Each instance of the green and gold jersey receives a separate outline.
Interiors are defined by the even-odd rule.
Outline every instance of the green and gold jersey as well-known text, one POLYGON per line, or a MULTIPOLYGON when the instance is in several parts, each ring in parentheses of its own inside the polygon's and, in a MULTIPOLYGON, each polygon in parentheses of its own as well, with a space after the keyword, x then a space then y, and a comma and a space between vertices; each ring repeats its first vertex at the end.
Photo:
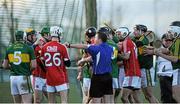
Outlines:
POLYGON ((118 47, 116 43, 112 40, 108 40, 107 42, 109 46, 110 45, 113 49, 113 53, 114 52, 112 59, 112 73, 111 73, 113 78, 118 78, 119 74, 119 72, 117 62, 118 51, 118 47))
MULTIPOLYGON (((90 65, 90 62, 86 62, 84 65, 83 70, 83 78, 91 78, 91 69, 89 68, 93 65, 90 65)), ((88 57, 89 56, 87 52, 85 51, 87 50, 82 49, 81 52, 82 56, 88 57)))
POLYGON ((143 53, 144 47, 150 44, 149 41, 146 36, 143 35, 138 39, 133 38, 132 40, 134 41, 138 48, 138 58, 140 66, 140 68, 151 69, 149 68, 153 67, 153 56, 152 55, 148 55, 144 56, 143 53))
POLYGON ((30 61, 36 58, 34 52, 33 48, 32 48, 26 44, 21 42, 15 42, 15 43, 8 47, 6 51, 5 59, 7 59, 8 60, 11 67, 10 72, 11 70, 11 75, 17 76, 15 75, 23 75, 27 76, 31 75, 30 65, 30 61))
MULTIPOLYGON (((180 60, 180 38, 176 39, 176 40, 169 49, 171 54, 172 55, 179 58, 180 60)), ((180 63, 172 63, 173 67, 173 69, 175 69, 180 68, 180 63)))

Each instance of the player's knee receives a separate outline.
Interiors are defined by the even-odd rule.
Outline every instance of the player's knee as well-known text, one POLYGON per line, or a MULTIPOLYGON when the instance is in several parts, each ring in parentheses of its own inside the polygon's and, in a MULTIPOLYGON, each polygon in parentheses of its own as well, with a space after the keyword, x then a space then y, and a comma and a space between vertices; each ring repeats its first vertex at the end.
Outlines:
POLYGON ((128 101, 128 97, 123 95, 121 97, 122 102, 127 102, 128 101))

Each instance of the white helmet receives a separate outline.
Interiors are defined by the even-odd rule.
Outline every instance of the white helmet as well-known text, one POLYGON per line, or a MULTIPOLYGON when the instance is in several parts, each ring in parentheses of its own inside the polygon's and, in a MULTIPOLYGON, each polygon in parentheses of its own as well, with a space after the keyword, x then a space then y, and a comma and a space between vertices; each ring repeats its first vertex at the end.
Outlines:
POLYGON ((178 36, 180 33, 180 27, 178 26, 170 26, 169 25, 168 32, 172 34, 174 38, 178 36))
POLYGON ((130 33, 128 28, 126 27, 120 27, 116 30, 116 34, 118 35, 119 38, 119 36, 124 39, 130 34, 128 33, 130 33))
POLYGON ((56 26, 52 26, 51 28, 50 26, 50 33, 51 37, 56 36, 54 37, 58 37, 62 35, 63 31, 64 30, 60 27, 56 26))

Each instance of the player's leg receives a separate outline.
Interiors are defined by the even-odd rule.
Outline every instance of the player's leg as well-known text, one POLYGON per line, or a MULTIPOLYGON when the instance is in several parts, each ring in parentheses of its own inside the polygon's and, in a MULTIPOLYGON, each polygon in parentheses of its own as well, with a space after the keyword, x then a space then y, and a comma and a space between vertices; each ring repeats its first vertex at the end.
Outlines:
POLYGON ((68 94, 69 84, 67 83, 65 83, 61 85, 55 86, 55 90, 57 91, 61 98, 61 103, 68 103, 68 94))
POLYGON ((179 97, 180 91, 180 69, 176 69, 178 70, 174 70, 173 75, 172 89, 173 97, 177 102, 178 103, 180 103, 180 95, 179 97))
POLYGON ((33 99, 33 94, 32 96, 33 91, 32 87, 31 80, 30 76, 17 76, 19 77, 18 82, 19 82, 18 85, 18 89, 22 99, 23 104, 24 103, 32 103, 33 99))
POLYGON ((172 86, 173 98, 178 102, 176 103, 180 103, 180 95, 179 97, 180 91, 180 85, 174 85, 176 86, 172 86))
POLYGON ((82 89, 84 94, 83 95, 83 103, 88 103, 89 101, 89 92, 91 79, 89 78, 83 78, 83 87, 82 85, 83 88, 82 89))
POLYGON ((18 77, 16 76, 10 76, 10 82, 11 94, 13 98, 14 103, 21 103, 22 101, 21 96, 18 90, 18 77))
POLYGON ((147 100, 151 103, 158 103, 158 101, 153 94, 153 86, 155 86, 154 78, 155 72, 153 68, 149 69, 150 70, 146 69, 142 68, 144 69, 141 69, 142 81, 142 90, 144 95, 146 99, 147 100))
POLYGON ((111 101, 115 102, 117 97, 118 96, 115 96, 117 88, 118 90, 119 88, 118 78, 113 78, 113 84, 112 82, 113 90, 113 95, 111 95, 111 101))
POLYGON ((22 102, 25 103, 32 103, 33 96, 32 93, 26 93, 28 94, 22 94, 21 96, 22 98, 22 102))
POLYGON ((13 99, 14 103, 21 103, 22 102, 21 95, 13 95, 13 99))
POLYGON ((92 98, 90 103, 102 103, 102 97, 104 97, 103 100, 104 103, 108 102, 112 102, 110 101, 106 101, 108 100, 106 99, 110 100, 110 96, 108 96, 113 94, 112 82, 112 78, 110 74, 111 73, 106 73, 108 74, 98 75, 93 75, 91 79, 90 93, 90 97, 92 98), (104 95, 107 95, 105 98, 104 95))
POLYGON ((60 91, 59 93, 61 97, 61 103, 68 103, 68 90, 62 90, 64 91, 60 91))
POLYGON ((45 79, 39 77, 35 77, 35 81, 34 90, 34 102, 36 103, 40 103, 42 100, 43 99, 43 95, 45 95, 47 99, 47 92, 45 91, 46 89, 46 83, 45 79))
POLYGON ((153 92, 153 87, 147 86, 149 87, 142 88, 143 93, 146 99, 151 103, 158 103, 158 100, 154 97, 153 92))
POLYGON ((160 87, 161 93, 161 102, 164 103, 176 103, 176 102, 172 96, 172 79, 174 78, 165 76, 159 76, 160 87))
POLYGON ((103 86, 101 86, 103 93, 103 97, 104 103, 114 103, 114 99, 113 90, 114 90, 114 95, 115 93, 115 89, 119 86, 117 85, 118 81, 117 78, 115 79, 113 78, 112 77, 110 74, 107 74, 103 76, 101 80, 102 80, 102 82, 103 86), (113 87, 113 79, 114 79, 114 89, 113 87))
POLYGON ((121 99, 123 103, 130 103, 129 98, 129 97, 131 94, 133 92, 131 88, 125 87, 122 89, 121 95, 121 99))
POLYGON ((129 99, 131 103, 142 103, 139 97, 140 97, 141 90, 140 92, 139 88, 138 90, 134 90, 132 96, 131 94, 129 99))
POLYGON ((51 103, 55 103, 56 101, 55 97, 55 93, 53 92, 48 92, 48 102, 51 103))
POLYGON ((49 103, 55 103, 56 101, 55 97, 56 93, 55 92, 56 90, 54 86, 51 86, 47 85, 47 88, 48 100, 49 103))

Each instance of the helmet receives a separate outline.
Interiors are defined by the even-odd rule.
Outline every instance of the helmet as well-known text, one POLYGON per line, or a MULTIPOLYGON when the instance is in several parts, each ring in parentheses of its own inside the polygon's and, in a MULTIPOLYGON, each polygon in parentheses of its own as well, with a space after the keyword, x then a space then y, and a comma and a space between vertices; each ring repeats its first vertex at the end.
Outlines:
POLYGON ((44 33, 49 34, 50 32, 50 27, 43 27, 40 33, 43 37, 44 35, 44 33))
POLYGON ((108 27, 101 27, 98 31, 97 33, 102 34, 109 35, 111 31, 110 30, 108 27))
POLYGON ((170 26, 176 26, 180 27, 180 21, 175 21, 171 23, 170 26))
POLYGON ((24 36, 24 31, 16 31, 15 33, 15 37, 17 41, 23 40, 24 36))
POLYGON ((172 36, 173 34, 174 39, 175 38, 180 35, 180 21, 175 21, 171 23, 168 29, 168 34, 169 32, 172 36))
POLYGON ((36 35, 36 31, 32 28, 27 28, 25 31, 27 36, 30 35, 36 35))
POLYGON ((126 27, 120 27, 116 30, 116 34, 119 36, 121 36, 121 38, 125 39, 130 33, 128 28, 126 27))
POLYGON ((50 26, 50 33, 51 37, 57 37, 61 36, 62 32, 63 34, 63 29, 60 27, 56 26, 52 26, 51 28, 50 26))
POLYGON ((139 24, 135 26, 136 29, 140 31, 147 32, 147 27, 145 25, 139 24))
POLYGON ((96 28, 94 27, 90 27, 85 30, 85 35, 86 35, 90 38, 94 37, 96 34, 96 28))

